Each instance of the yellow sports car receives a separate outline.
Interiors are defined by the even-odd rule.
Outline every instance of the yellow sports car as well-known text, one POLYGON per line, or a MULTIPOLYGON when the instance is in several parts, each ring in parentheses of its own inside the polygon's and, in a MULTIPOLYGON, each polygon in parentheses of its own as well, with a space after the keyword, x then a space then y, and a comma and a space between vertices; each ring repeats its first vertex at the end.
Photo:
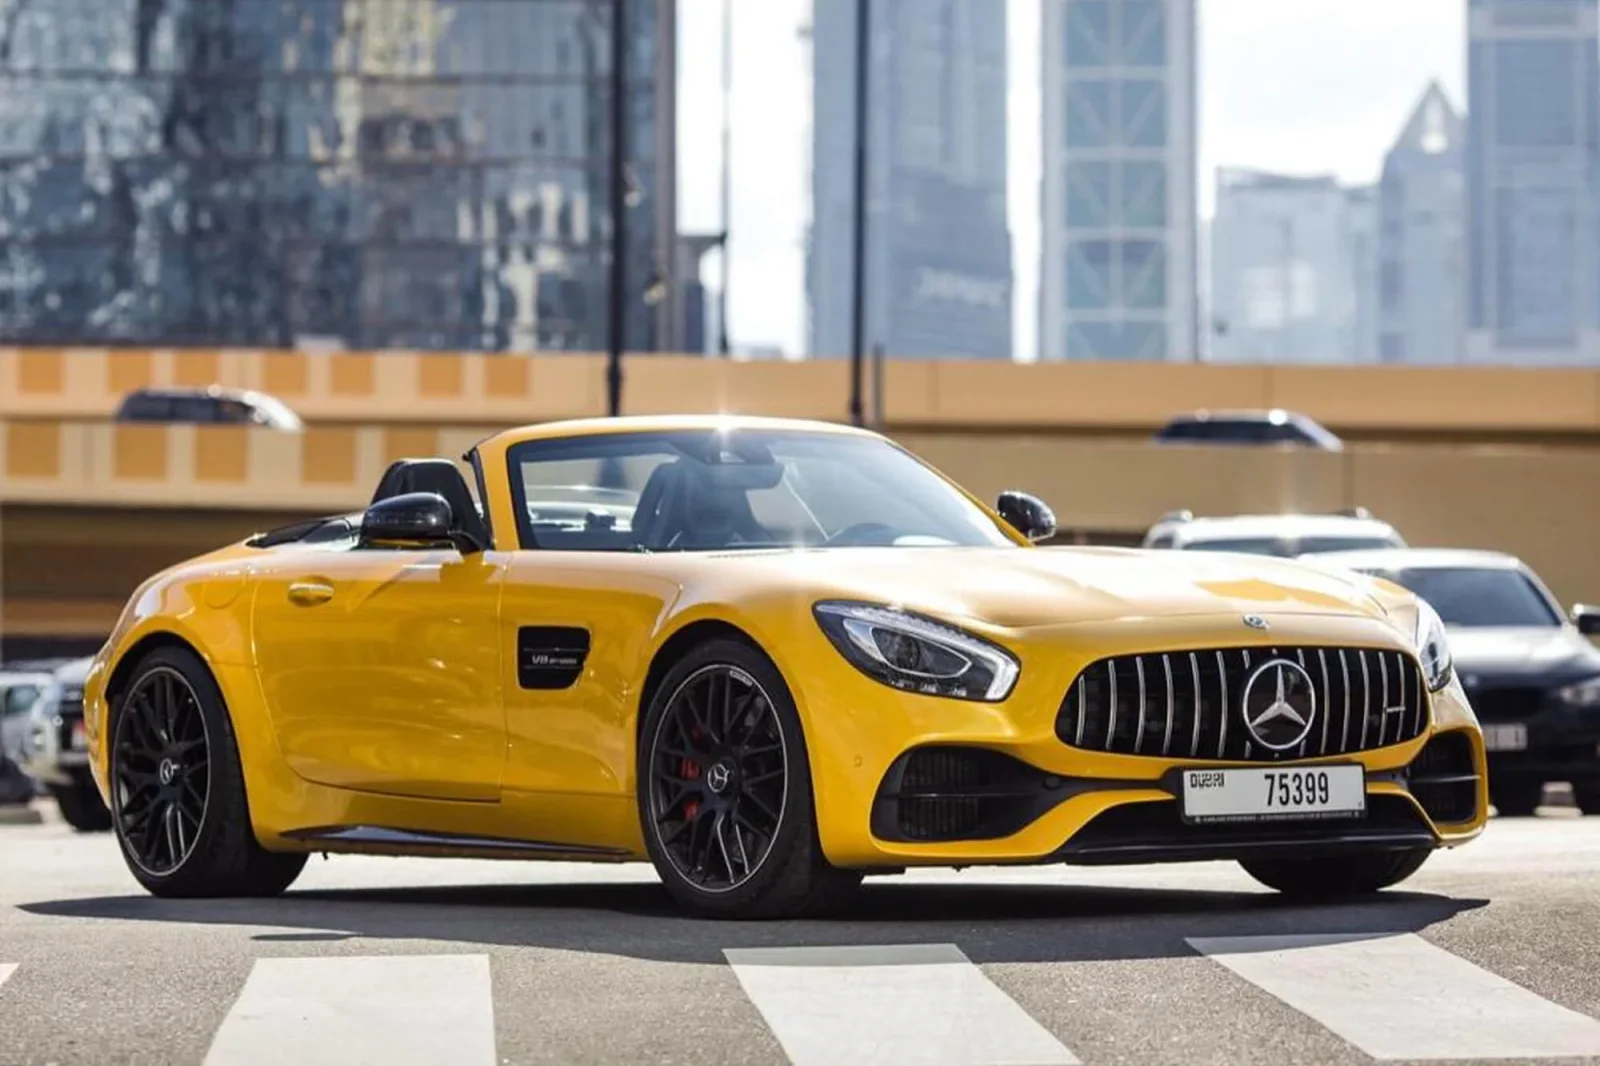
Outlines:
POLYGON ((93 765, 132 873, 161 896, 267 895, 286 889, 311 851, 652 862, 669 891, 691 911, 710 916, 776 916, 811 912, 869 875, 918 866, 1235 859, 1264 884, 1306 897, 1375 891, 1410 876, 1436 847, 1464 843, 1482 831, 1487 807, 1484 745, 1434 612, 1400 586, 1285 561, 1218 554, 1035 547, 1055 529, 1050 509, 1025 493, 1005 493, 991 510, 886 438, 817 422, 699 418, 579 421, 511 430, 481 442, 463 460, 403 460, 391 466, 366 511, 284 527, 177 566, 139 587, 91 669, 84 694, 93 765))

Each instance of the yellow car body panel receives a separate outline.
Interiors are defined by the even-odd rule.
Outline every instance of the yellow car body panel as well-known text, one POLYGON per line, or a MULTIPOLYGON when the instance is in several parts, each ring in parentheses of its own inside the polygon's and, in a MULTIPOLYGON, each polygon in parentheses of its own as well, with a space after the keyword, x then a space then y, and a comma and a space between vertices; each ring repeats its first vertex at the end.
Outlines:
MULTIPOLYGON (((713 425, 708 419, 635 419, 554 424, 501 433, 475 449, 492 545, 466 557, 452 550, 366 552, 230 546, 157 575, 136 591, 92 668, 84 691, 94 776, 108 797, 108 689, 153 641, 182 641, 206 661, 224 697, 237 744, 255 836, 269 850, 408 852, 405 842, 307 839, 319 827, 369 826, 441 835, 427 853, 636 860, 647 858, 634 781, 642 700, 658 652, 686 627, 709 623, 740 630, 769 655, 791 690, 806 738, 820 843, 829 862, 863 868, 1046 861, 1097 815, 1121 805, 1175 801, 1162 779, 1180 768, 1264 765, 1194 757, 1110 754, 1068 746, 1055 732, 1063 697, 1085 666, 1112 655, 1280 646, 1361 646, 1414 656, 1415 599, 1397 586, 1288 562, 1195 553, 1035 548, 1002 524, 1014 547, 790 550, 656 554, 523 550, 519 542, 507 451, 522 441, 713 425), (1102 783, 1051 806, 1016 832, 996 839, 922 843, 883 839, 872 830, 873 801, 893 763, 914 748, 952 743, 1003 752, 1047 774, 1102 783), (1014 691, 994 704, 922 695, 881 685, 848 662, 818 627, 811 606, 830 598, 894 605, 929 615, 1006 647, 1022 666, 1014 691), (594 641, 577 683, 556 691, 518 685, 517 630, 523 624, 584 628, 594 641), (1240 623, 1257 614, 1271 628, 1259 632, 1240 623)), ((1483 740, 1465 696, 1454 680, 1426 697, 1428 723, 1416 739, 1322 760, 1284 760, 1274 767, 1357 762, 1370 773, 1369 796, 1396 795, 1411 803, 1440 846, 1461 844, 1481 832, 1488 807, 1483 740), (1435 825, 1394 775, 1447 730, 1467 736, 1480 792, 1470 820, 1435 825)), ((742 418, 730 424, 849 434, 860 430, 742 418)))

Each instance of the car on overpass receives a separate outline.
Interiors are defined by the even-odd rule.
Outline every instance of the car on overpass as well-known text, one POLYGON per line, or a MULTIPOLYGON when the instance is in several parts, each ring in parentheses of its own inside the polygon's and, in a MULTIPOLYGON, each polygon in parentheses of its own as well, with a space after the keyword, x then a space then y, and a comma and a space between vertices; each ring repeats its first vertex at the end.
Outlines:
POLYGON ((42 785, 55 800, 64 821, 80 832, 104 831, 111 827, 109 811, 91 775, 84 721, 84 680, 92 659, 82 658, 67 662, 53 671, 33 702, 28 715, 28 728, 22 742, 21 766, 27 774, 42 785))
POLYGON ((1438 612, 1447 630, 1463 687, 1483 727, 1490 766, 1490 795, 1499 814, 1518 816, 1533 814, 1547 782, 1569 782, 1577 805, 1585 814, 1600 814, 1600 649, 1588 638, 1600 633, 1600 608, 1579 605, 1566 613, 1542 580, 1519 558, 1498 552, 1412 549, 1320 555, 1318 563, 1349 568, 1400 584, 1423 598, 1438 612))
POLYGON ((1342 440, 1308 415, 1281 409, 1262 410, 1199 411, 1174 417, 1155 434, 1155 442, 1166 444, 1237 445, 1259 446, 1282 445, 1308 447, 1331 451, 1343 450, 1342 440))
POLYGON ((286 432, 300 432, 304 427, 301 418, 278 398, 258 391, 210 386, 193 388, 141 388, 128 393, 120 403, 112 418, 115 422, 214 424, 258 426, 286 432))
POLYGON ((1165 514, 1147 532, 1142 546, 1146 548, 1259 554, 1291 558, 1324 552, 1406 547, 1405 541, 1394 527, 1361 508, 1332 514, 1293 514, 1198 517, 1186 509, 1165 514))
POLYGON ((1442 625, 1424 602, 1398 586, 1274 558, 1036 547, 1055 531, 1049 508, 1019 491, 986 506, 883 436, 844 426, 786 420, 688 417, 563 421, 497 433, 462 458, 399 460, 366 510, 251 538, 159 573, 136 589, 85 679, 91 764, 131 874, 157 896, 273 895, 289 886, 313 851, 650 862, 682 907, 710 917, 773 917, 816 912, 869 876, 921 866, 1235 860, 1262 883, 1305 900, 1373 892, 1408 878, 1435 849, 1473 840, 1487 817, 1481 734, 1456 682, 1442 625), (1349 670, 1385 680, 1356 688, 1349 670), (1317 669, 1331 655, 1348 670, 1317 669))

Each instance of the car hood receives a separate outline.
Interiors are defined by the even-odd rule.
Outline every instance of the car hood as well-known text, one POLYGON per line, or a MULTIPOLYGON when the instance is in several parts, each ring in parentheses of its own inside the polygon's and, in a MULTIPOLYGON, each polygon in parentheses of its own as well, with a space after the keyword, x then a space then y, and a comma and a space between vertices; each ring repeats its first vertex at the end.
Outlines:
POLYGON ((820 595, 893 604, 949 618, 969 618, 1008 628, 1157 616, 1239 614, 1385 617, 1369 578, 1259 556, 1088 548, 1074 549, 900 548, 896 549, 839 549, 793 553, 787 560, 796 583, 811 587, 820 595))
POLYGON ((1600 649, 1570 627, 1510 628, 1451 627, 1447 633, 1456 669, 1470 685, 1478 678, 1538 678, 1556 681, 1600 675, 1600 649))

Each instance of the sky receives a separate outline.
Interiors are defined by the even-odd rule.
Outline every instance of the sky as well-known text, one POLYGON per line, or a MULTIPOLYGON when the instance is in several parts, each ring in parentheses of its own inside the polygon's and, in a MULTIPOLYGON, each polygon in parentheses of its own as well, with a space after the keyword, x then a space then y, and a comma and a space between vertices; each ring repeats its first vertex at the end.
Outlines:
MULTIPOLYGON (((1353 184, 1376 179, 1386 152, 1429 82, 1437 79, 1458 107, 1465 103, 1465 0, 1198 0, 1200 215, 1211 216, 1215 170, 1220 166, 1256 168, 1299 174, 1332 173, 1353 184)), ((733 40, 729 320, 734 347, 776 347, 797 356, 805 345, 804 236, 809 214, 810 45, 801 37, 811 0, 731 0, 733 40)), ((679 222, 684 231, 721 230, 723 0, 679 0, 679 222)), ((1033 358, 1038 265, 1040 0, 991 0, 1007 7, 1009 39, 1009 195, 1017 294, 1016 343, 1018 359, 1033 358)), ((720 264, 708 263, 707 282, 719 284, 720 264)))

